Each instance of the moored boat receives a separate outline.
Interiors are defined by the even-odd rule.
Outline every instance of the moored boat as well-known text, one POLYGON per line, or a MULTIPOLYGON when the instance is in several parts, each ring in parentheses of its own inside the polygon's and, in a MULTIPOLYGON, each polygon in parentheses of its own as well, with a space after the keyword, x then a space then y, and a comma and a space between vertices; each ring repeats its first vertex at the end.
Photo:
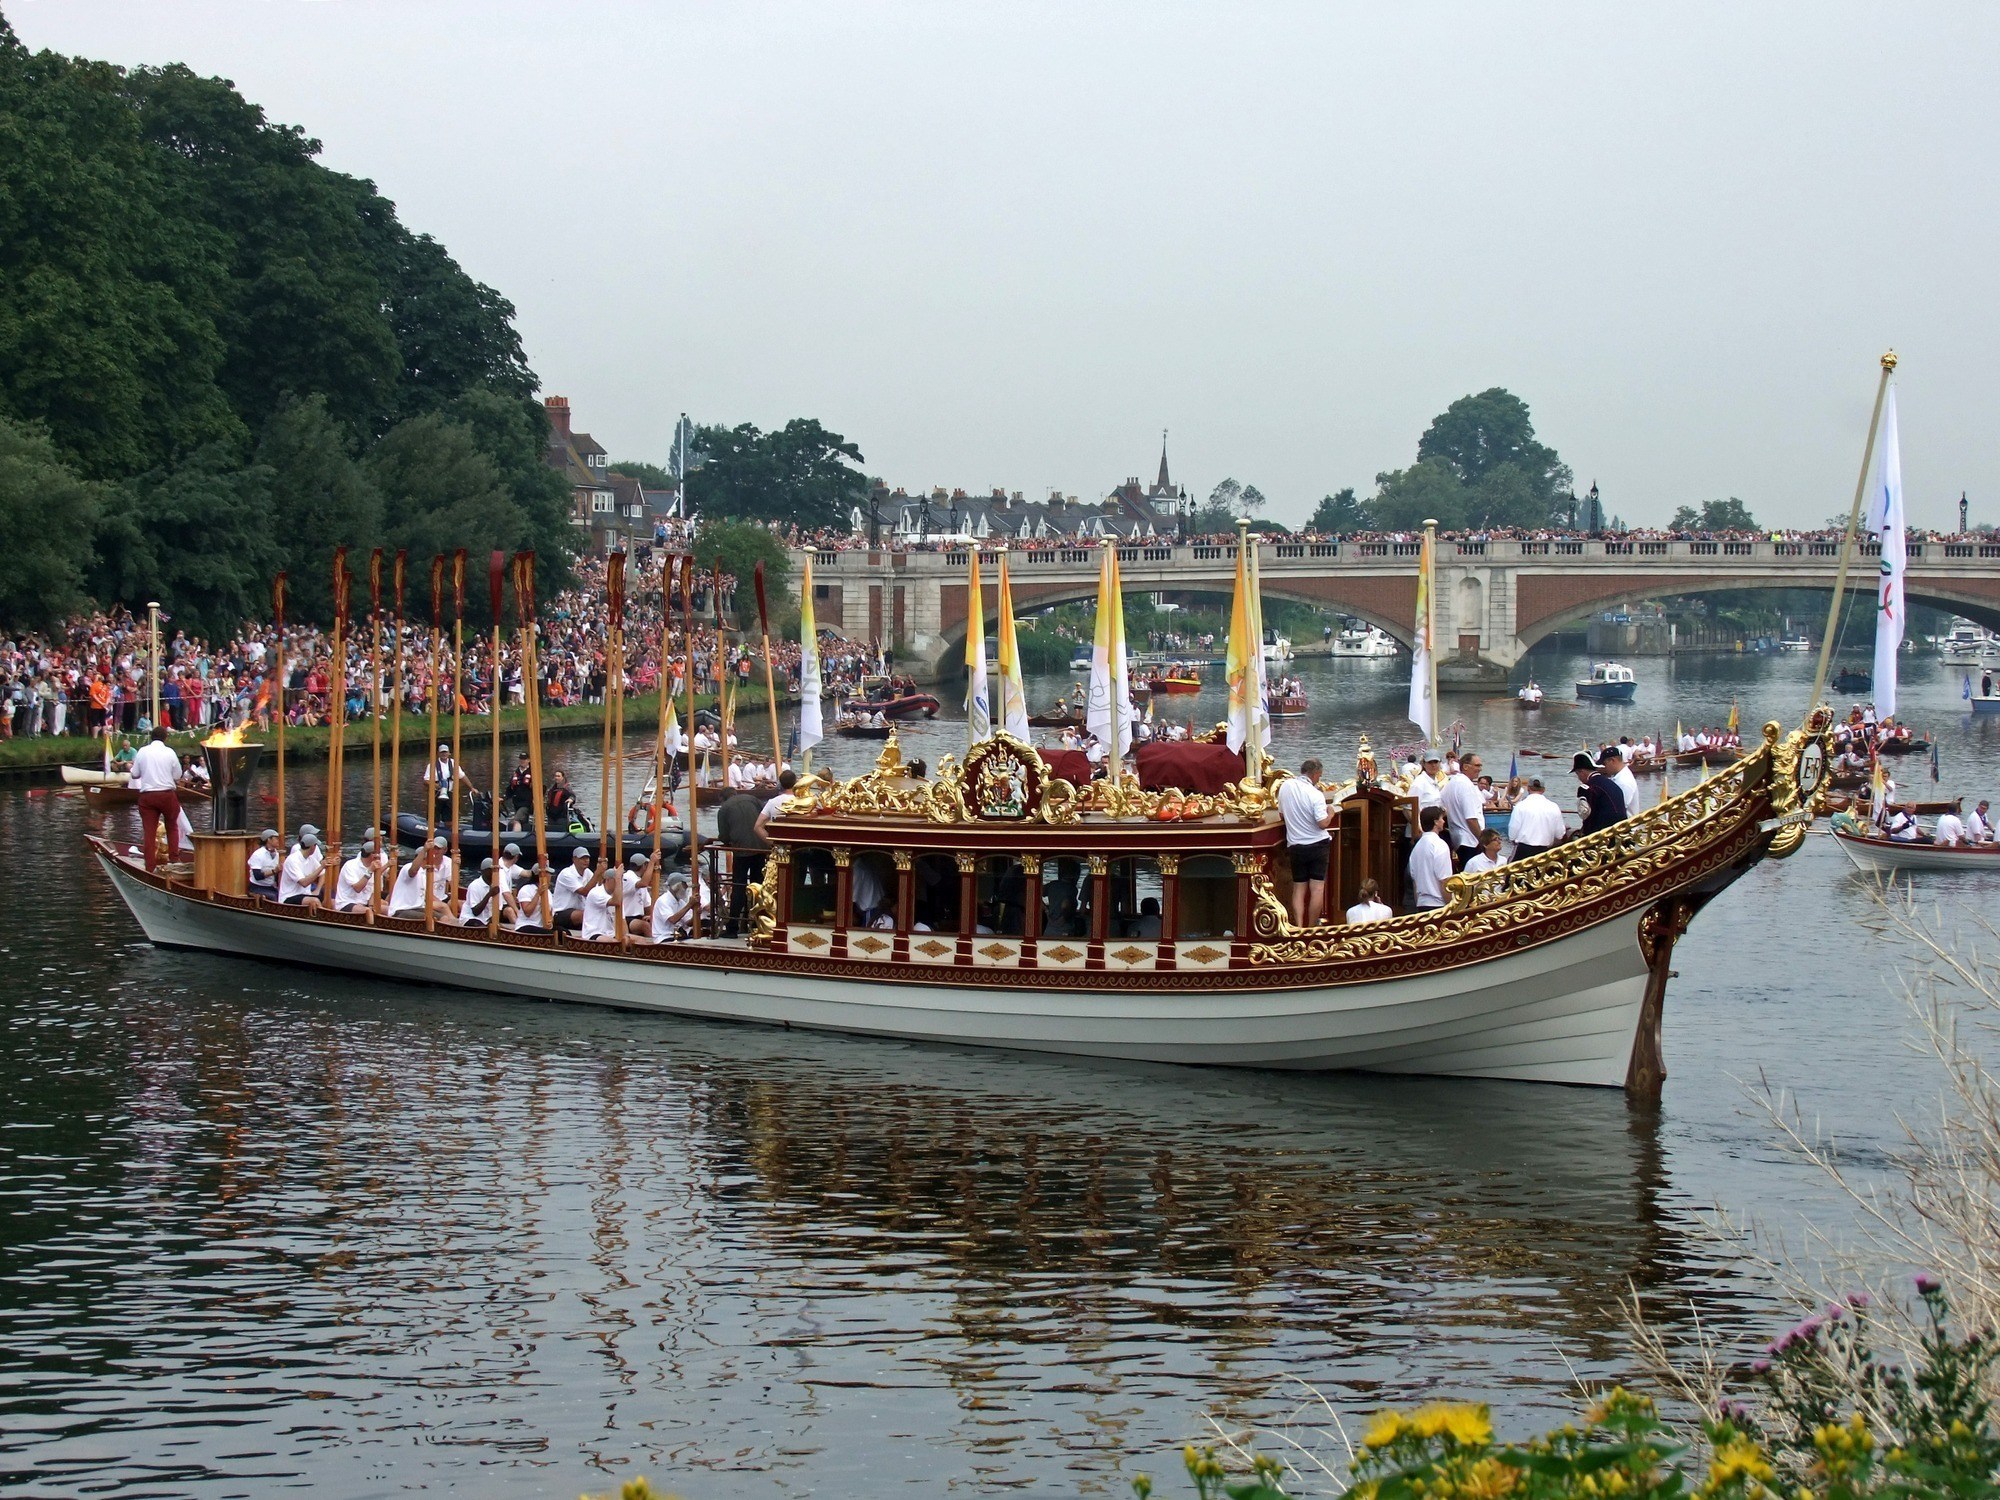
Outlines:
POLYGON ((1203 685, 1198 674, 1190 668, 1183 667, 1156 674, 1150 678, 1148 685, 1153 694, 1182 695, 1198 693, 1203 685))
POLYGON ((1966 844, 1943 846, 1933 843, 1900 841, 1852 832, 1837 825, 1832 830, 1833 837, 1857 868, 1867 872, 1886 874, 1917 871, 1936 872, 1979 872, 2000 873, 2000 844, 1966 844))
POLYGON ((64 784, 72 786, 125 786, 129 779, 129 773, 125 771, 108 771, 97 768, 63 765, 60 769, 61 779, 64 784))
MULTIPOLYGON (((545 839, 551 864, 558 870, 568 865, 579 847, 595 855, 599 846, 599 835, 595 830, 579 833, 549 830, 545 839)), ((474 870, 480 860, 494 853, 495 838, 490 829, 462 823, 457 834, 462 859, 474 870)), ((428 835, 451 838, 449 827, 428 828, 422 815, 404 812, 396 818, 396 843, 405 848, 422 848, 428 835)), ((650 854, 653 846, 653 834, 628 832, 614 840, 621 859, 640 852, 650 854)), ((533 860, 536 846, 533 830, 502 830, 497 841, 501 849, 510 844, 519 845, 528 861, 533 860)), ((678 854, 685 844, 685 830, 670 826, 661 831, 662 851, 678 854)))

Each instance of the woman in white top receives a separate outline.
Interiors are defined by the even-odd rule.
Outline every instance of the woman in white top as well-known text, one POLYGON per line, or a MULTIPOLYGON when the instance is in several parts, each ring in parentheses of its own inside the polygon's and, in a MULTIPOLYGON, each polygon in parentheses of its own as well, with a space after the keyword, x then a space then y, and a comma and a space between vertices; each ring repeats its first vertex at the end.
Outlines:
POLYGON ((1348 924, 1354 925, 1391 920, 1394 914, 1388 905, 1379 900, 1379 883, 1373 879, 1365 879, 1357 891, 1358 903, 1348 908, 1345 915, 1348 924))
POLYGON ((582 917, 578 936, 585 941, 607 942, 616 941, 618 894, 615 881, 607 882, 594 873, 582 894, 582 917))
POLYGON ((518 932, 547 932, 551 930, 543 896, 537 875, 538 867, 531 865, 523 869, 513 889, 511 917, 506 918, 511 929, 518 932))

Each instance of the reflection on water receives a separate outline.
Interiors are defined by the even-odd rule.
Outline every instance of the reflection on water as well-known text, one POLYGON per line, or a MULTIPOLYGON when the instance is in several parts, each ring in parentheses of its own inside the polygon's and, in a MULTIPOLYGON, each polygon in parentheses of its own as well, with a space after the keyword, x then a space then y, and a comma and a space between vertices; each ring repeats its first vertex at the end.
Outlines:
MULTIPOLYGON (((0 1481, 24 1494, 259 1494, 306 1480, 332 1496, 428 1487, 494 1494, 567 1494, 643 1470, 693 1495, 871 1492, 896 1483, 1110 1493, 1213 1411, 1252 1415, 1289 1409, 1296 1375, 1354 1411, 1440 1389, 1492 1401, 1509 1420, 1566 1409, 1573 1380, 1629 1372, 1614 1302, 1628 1280, 1655 1294, 1671 1321, 1740 1329, 1769 1325, 1773 1303, 1696 1230, 1709 1203, 1822 1211, 1825 1199, 1741 1111, 1732 1077, 1766 1067, 1782 1082, 1837 1091, 1849 1140, 1880 1144, 1917 1083, 1836 851, 1820 846, 1756 873, 1698 923, 1668 1005, 1668 1101, 1651 1117, 1601 1091, 1115 1066, 700 1024, 368 983, 147 948, 80 855, 81 800, 41 789, 0 793, 0 841, 57 901, 6 943, 0 1258, 0 1481)), ((1391 741, 1401 677, 1319 668, 1313 721, 1294 730, 1332 763, 1357 727, 1391 741)), ((1705 684, 1644 683, 1644 713, 1719 719, 1739 691, 1749 719, 1798 686, 1733 679, 1733 661, 1705 684)), ((1464 710, 1488 757, 1583 737, 1586 710, 1554 714, 1531 741, 1505 704, 1464 710)), ((1992 747, 1940 711, 1949 770, 1988 775, 1992 747)), ((958 731, 942 723, 913 735, 945 751, 958 731)), ((592 755, 561 752, 582 781, 592 755)))

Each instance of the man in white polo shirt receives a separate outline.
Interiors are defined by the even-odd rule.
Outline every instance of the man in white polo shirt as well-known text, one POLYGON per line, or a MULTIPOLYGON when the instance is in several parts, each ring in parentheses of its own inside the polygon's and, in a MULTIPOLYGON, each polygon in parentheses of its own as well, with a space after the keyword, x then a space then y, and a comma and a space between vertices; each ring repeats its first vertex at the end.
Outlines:
POLYGON ((166 742, 167 734, 163 727, 154 727, 148 743, 136 753, 130 767, 130 785, 137 792, 143 832, 144 865, 149 872, 157 868, 156 848, 160 822, 164 817, 169 862, 177 863, 182 855, 179 825, 181 810, 177 790, 182 768, 179 757, 166 742))
POLYGON ((1521 859, 1551 849, 1562 842, 1566 832, 1566 822, 1561 808, 1546 795, 1543 779, 1530 778, 1528 793, 1516 801, 1509 820, 1509 831, 1514 847, 1514 858, 1521 859))
POLYGON ((1322 766, 1318 759, 1304 760, 1298 774, 1280 782, 1276 800, 1284 822, 1286 840, 1290 854, 1292 882, 1291 911, 1293 922, 1300 926, 1317 926, 1324 918, 1326 883, 1330 859, 1331 841, 1329 829, 1334 817, 1318 784, 1322 766))
POLYGON ((1427 809, 1420 815, 1421 834, 1413 847, 1408 866, 1415 908, 1420 911, 1440 908, 1445 904, 1444 883, 1453 873, 1451 854, 1443 836, 1446 819, 1445 811, 1440 807, 1427 809))
POLYGON ((587 849, 579 845, 573 852, 571 865, 559 873, 550 892, 550 905, 554 927, 558 930, 579 930, 583 919, 582 896, 592 883, 591 856, 587 849))
POLYGON ((1459 868, 1478 851, 1484 830, 1484 801, 1476 783, 1481 770, 1481 759, 1476 755, 1466 755, 1458 769, 1447 778, 1441 789, 1441 804, 1447 817, 1447 835, 1455 868, 1459 868))
POLYGON ((318 831, 311 825, 303 825, 297 842, 280 867, 278 898, 281 904, 315 907, 320 904, 318 888, 325 865, 325 856, 319 845, 318 831))

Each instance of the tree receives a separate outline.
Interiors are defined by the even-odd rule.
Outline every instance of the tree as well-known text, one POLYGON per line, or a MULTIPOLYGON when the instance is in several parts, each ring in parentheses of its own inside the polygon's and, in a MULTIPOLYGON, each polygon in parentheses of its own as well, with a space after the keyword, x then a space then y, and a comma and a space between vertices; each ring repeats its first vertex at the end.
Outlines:
POLYGON ((521 513, 493 460, 481 451, 470 429, 434 413, 402 422, 385 435, 365 460, 365 471, 383 496, 386 520, 384 545, 408 550, 412 564, 427 567, 431 556, 464 546, 474 557, 485 557, 490 550, 518 550, 525 530, 521 513))
POLYGON ((288 610, 291 617, 329 622, 332 616, 331 559, 335 546, 345 545, 364 552, 380 542, 383 524, 383 500, 351 454, 348 433, 330 416, 324 396, 317 395, 284 403, 266 424, 258 446, 257 461, 270 470, 273 529, 281 566, 287 571, 288 610))
POLYGON ((847 526, 851 509, 866 492, 866 477, 851 465, 864 460, 857 446, 811 419, 794 419, 779 430, 765 434, 748 422, 732 428, 698 427, 695 442, 705 461, 689 475, 688 498, 692 511, 703 518, 778 521, 808 529, 847 526))
MULTIPOLYGON (((1527 404, 1504 389, 1497 387, 1458 399, 1436 418, 1418 441, 1417 459, 1443 461, 1462 484, 1477 487, 1494 469, 1511 464, 1525 480, 1539 507, 1533 522, 1516 521, 1507 524, 1546 524, 1555 514, 1559 497, 1565 497, 1573 476, 1554 451, 1537 440, 1527 404)), ((1517 493, 1509 480, 1504 489, 1510 501, 1517 493)))
POLYGON ((43 629, 52 626, 83 604, 84 573, 91 556, 91 540, 99 502, 97 489, 67 467, 45 430, 0 418, 0 532, 8 541, 0 551, 0 624, 10 628, 43 629))
POLYGON ((1514 463, 1502 463, 1488 469, 1477 482, 1466 487, 1467 505, 1462 524, 1475 528, 1502 527, 1534 528, 1548 525, 1552 517, 1552 507, 1546 493, 1537 486, 1535 480, 1514 463))
POLYGON ((699 568, 706 570, 718 565, 739 581, 733 604, 737 624, 753 627, 757 618, 752 577, 757 561, 764 562, 767 592, 773 613, 772 626, 774 634, 797 613, 796 605, 790 603, 786 586, 789 558, 786 548, 766 527, 748 523, 704 519, 697 530, 692 549, 699 568))
POLYGON ((1263 493, 1255 485, 1246 485, 1241 492, 1239 499, 1242 515, 1253 518, 1261 512, 1267 501, 1263 493))
POLYGON ((1406 469, 1376 475, 1377 493, 1369 503, 1369 514, 1378 529, 1412 531, 1420 529, 1426 519, 1434 519, 1442 530, 1458 529, 1464 524, 1468 509, 1468 493, 1450 464, 1443 459, 1432 456, 1406 469))
MULTIPOLYGON (((1685 503, 1677 508, 1669 523, 1669 529, 1679 531, 1755 531, 1760 529, 1754 517, 1740 499, 1731 496, 1728 500, 1712 500, 1703 503, 1699 511, 1685 503)), ((1844 528, 1846 521, 1844 516, 1829 524, 1837 529, 1844 528)))
POLYGON ((1674 531, 1690 531, 1700 529, 1701 524, 1699 512, 1690 505, 1682 504, 1674 512, 1668 523, 1668 529, 1674 531))
POLYGON ((148 600, 158 600, 182 628, 224 639, 246 620, 268 613, 269 583, 277 568, 280 554, 271 529, 271 471, 260 465, 240 466, 234 453, 223 445, 208 445, 173 469, 155 471, 123 482, 110 493, 100 521, 90 579, 92 592, 102 603, 119 603, 139 613, 148 600))
POLYGON ((1348 487, 1323 497, 1308 523, 1308 529, 1330 535, 1348 534, 1373 529, 1364 506, 1357 498, 1353 487, 1348 487))
POLYGON ((611 462, 610 470, 639 480, 649 489, 671 490, 675 487, 676 482, 671 471, 664 467, 643 461, 626 460, 611 462))

